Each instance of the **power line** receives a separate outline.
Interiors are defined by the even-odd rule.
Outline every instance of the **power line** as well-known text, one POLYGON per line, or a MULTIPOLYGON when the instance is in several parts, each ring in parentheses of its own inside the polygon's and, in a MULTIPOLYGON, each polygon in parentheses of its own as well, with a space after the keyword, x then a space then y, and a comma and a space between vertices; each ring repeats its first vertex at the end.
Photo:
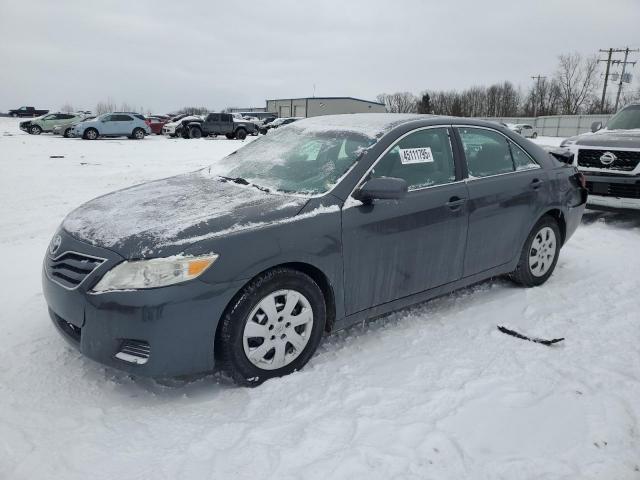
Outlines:
POLYGON ((614 110, 617 111, 620 97, 622 88, 623 81, 625 76, 626 65, 631 64, 634 66, 636 62, 628 62, 628 56, 630 52, 636 52, 640 51, 640 50, 630 50, 628 46, 624 51, 625 55, 624 57, 624 61, 619 63, 622 63, 622 72, 620 77, 614 110))
MULTIPOLYGON (((540 94, 540 81, 547 78, 546 76, 538 75, 536 76, 531 76, 531 80, 532 79, 536 80, 536 94, 540 94)), ((534 111, 533 116, 536 117, 537 115, 537 102, 536 95, 534 95, 533 101, 534 111)))
MULTIPOLYGON (((602 59, 598 59, 598 63, 602 62, 606 62, 606 69, 604 82, 602 95, 601 102, 601 113, 604 113, 606 93, 609 75, 610 69, 611 60, 613 49, 609 47, 608 52, 608 56, 606 60, 602 59)), ((600 50, 600 52, 605 52, 608 50, 600 50)))
POLYGON ((608 53, 607 59, 599 59, 598 62, 606 62, 607 66, 606 65, 605 77, 601 101, 601 113, 604 113, 607 86, 610 73, 610 65, 622 65, 622 74, 620 75, 620 79, 618 83, 618 88, 614 110, 617 111, 618 105, 627 64, 635 65, 636 62, 632 62, 628 61, 628 53, 640 51, 640 49, 631 49, 627 46, 625 49, 617 48, 602 49, 598 51, 608 53), (624 60, 620 60, 612 59, 612 53, 624 53, 624 60))

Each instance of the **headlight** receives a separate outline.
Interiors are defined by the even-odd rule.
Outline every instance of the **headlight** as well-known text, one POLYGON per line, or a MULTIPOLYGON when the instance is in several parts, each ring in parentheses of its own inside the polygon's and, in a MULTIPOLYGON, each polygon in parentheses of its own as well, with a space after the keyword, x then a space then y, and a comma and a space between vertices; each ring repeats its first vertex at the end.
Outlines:
POLYGON ((171 257, 133 261, 124 261, 108 271, 93 289, 95 293, 118 290, 144 289, 167 286, 197 278, 213 264, 218 257, 216 253, 208 256, 190 257, 175 256, 171 257))

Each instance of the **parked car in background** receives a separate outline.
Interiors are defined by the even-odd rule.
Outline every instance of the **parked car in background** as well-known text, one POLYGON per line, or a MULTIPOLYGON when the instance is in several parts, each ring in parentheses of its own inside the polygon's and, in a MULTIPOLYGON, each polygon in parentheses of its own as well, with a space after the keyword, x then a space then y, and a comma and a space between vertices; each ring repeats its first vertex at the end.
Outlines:
POLYGON ((529 124, 513 124, 508 126, 508 128, 526 138, 537 138, 538 134, 536 128, 529 124))
POLYGON ((263 121, 268 118, 277 118, 277 113, 271 112, 236 112, 244 119, 255 118, 261 121, 263 121))
POLYGON ((585 176, 589 192, 588 207, 593 209, 612 210, 626 209, 633 210, 640 210, 640 102, 625 107, 613 116, 603 128, 602 122, 593 122, 591 132, 568 138, 561 143, 561 147, 567 148, 574 155, 574 164, 585 176))
POLYGON ((81 113, 59 113, 51 113, 26 121, 20 122, 19 127, 22 130, 30 134, 38 135, 44 132, 52 132, 57 124, 64 124, 69 125, 82 119, 86 116, 81 113))
POLYGON ((146 121, 150 128, 152 133, 160 136, 163 132, 163 127, 168 121, 167 119, 157 116, 151 116, 147 117, 146 121))
POLYGON ((202 117, 197 115, 180 114, 174 117, 168 122, 163 125, 162 132, 165 135, 171 137, 182 136, 183 130, 183 121, 188 123, 190 121, 202 121, 202 117))
POLYGON ((22 106, 21 108, 9 110, 9 115, 13 117, 36 117, 44 115, 50 112, 48 110, 44 110, 36 109, 31 106, 22 106))
POLYGON ((222 113, 209 113, 204 119, 204 121, 197 121, 184 123, 185 132, 188 132, 188 138, 196 138, 220 135, 224 135, 229 139, 236 139, 244 140, 247 135, 256 135, 259 131, 254 123, 234 118, 232 114, 222 113))
POLYGON ((277 118, 267 124, 263 125, 260 129, 260 133, 265 134, 272 129, 276 129, 280 127, 297 121, 302 119, 302 117, 283 117, 281 118, 277 118))
POLYGON ((143 115, 129 112, 114 112, 101 115, 91 120, 81 122, 75 125, 71 133, 75 137, 79 137, 90 140, 94 140, 100 137, 117 137, 126 136, 133 139, 144 139, 146 135, 151 134, 151 129, 147 124, 143 115))
POLYGON ((460 118, 390 114, 358 114, 314 117, 266 135, 231 154, 220 163, 227 169, 221 177, 206 169, 136 186, 96 198, 70 213, 52 239, 43 264, 43 291, 53 325, 68 342, 88 357, 136 375, 166 377, 211 371, 217 364, 238 383, 252 385, 299 370, 308 362, 325 334, 496 276, 507 275, 522 286, 541 286, 552 275, 561 250, 580 223, 586 199, 580 173, 522 137, 489 122, 460 118))
POLYGON ((70 124, 58 124, 54 126, 52 133, 55 135, 62 135, 66 138, 72 137, 73 127, 82 121, 88 121, 96 118, 96 115, 84 115, 82 118, 70 124))

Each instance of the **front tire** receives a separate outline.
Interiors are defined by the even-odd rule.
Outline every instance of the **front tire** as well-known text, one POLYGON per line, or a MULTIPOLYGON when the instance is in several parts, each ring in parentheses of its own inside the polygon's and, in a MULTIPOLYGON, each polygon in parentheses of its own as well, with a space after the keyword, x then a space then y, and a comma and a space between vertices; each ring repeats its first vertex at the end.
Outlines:
POLYGON ((69 128, 68 128, 64 130, 63 137, 65 138, 69 138, 70 136, 71 129, 69 128))
POLYGON ((98 139, 98 131, 94 128, 89 128, 84 131, 83 135, 83 139, 94 140, 98 139))
POLYGON ((192 127, 189 131, 189 137, 193 139, 198 139, 202 137, 202 131, 200 128, 196 127, 192 127))
POLYGON ((242 140, 246 139, 247 135, 247 131, 245 129, 241 128, 236 131, 235 136, 237 139, 242 140))
POLYGON ((558 261, 561 245, 561 237, 559 227, 557 221, 550 216, 543 216, 533 228, 526 241, 520 256, 519 262, 515 271, 511 274, 511 278, 518 284, 528 287, 539 286, 546 282, 553 272, 558 261))
POLYGON ((270 378, 284 376, 302 368, 315 352, 323 334, 326 318, 326 307, 322 292, 318 285, 304 273, 286 268, 277 268, 260 275, 249 283, 232 302, 231 306, 222 318, 216 338, 215 351, 222 369, 239 385, 256 386, 270 378))
POLYGON ((145 133, 143 129, 141 128, 135 128, 132 133, 132 137, 130 137, 137 140, 141 140, 145 138, 145 133))
POLYGON ((40 135, 42 132, 42 128, 37 125, 34 125, 30 127, 29 132, 30 134, 35 135, 40 135))
POLYGON ((537 132, 534 132, 532 136, 533 139, 537 138, 538 135, 537 132))

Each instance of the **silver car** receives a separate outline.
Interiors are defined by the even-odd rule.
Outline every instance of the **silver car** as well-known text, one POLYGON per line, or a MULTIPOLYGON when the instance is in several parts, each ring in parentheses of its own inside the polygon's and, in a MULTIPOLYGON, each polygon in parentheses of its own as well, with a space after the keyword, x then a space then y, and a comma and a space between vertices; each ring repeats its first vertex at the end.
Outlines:
POLYGON ((508 127, 512 130, 517 133, 526 138, 537 138, 538 134, 536 128, 529 124, 516 124, 508 127))
POLYGON ((100 137, 120 137, 125 136, 134 139, 144 139, 146 135, 151 135, 151 130, 145 121, 144 116, 136 113, 126 112, 113 112, 103 114, 92 120, 83 121, 74 126, 71 135, 75 137, 79 137, 90 140, 94 140, 100 137))
POLYGON ((71 133, 74 126, 81 122, 91 120, 97 117, 93 116, 89 116, 83 113, 79 113, 74 117, 66 121, 62 121, 54 126, 52 132, 55 135, 62 135, 66 138, 72 137, 71 133))

